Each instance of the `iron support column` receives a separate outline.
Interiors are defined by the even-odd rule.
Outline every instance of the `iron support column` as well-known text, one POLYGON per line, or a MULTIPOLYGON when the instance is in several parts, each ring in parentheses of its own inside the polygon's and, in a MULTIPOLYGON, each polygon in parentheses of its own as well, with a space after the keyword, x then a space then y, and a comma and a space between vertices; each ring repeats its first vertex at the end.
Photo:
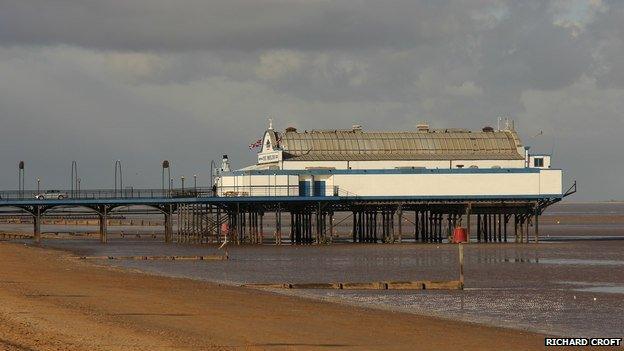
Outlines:
POLYGON ((41 242, 41 211, 40 206, 36 206, 35 209, 33 219, 33 236, 35 240, 35 243, 40 244, 41 242))
POLYGON ((100 242, 103 243, 107 243, 107 218, 108 220, 107 212, 108 208, 105 205, 100 208, 99 218, 100 242))
POLYGON ((535 243, 538 243, 539 241, 539 208, 536 204, 535 208, 534 221, 534 231, 535 243))
POLYGON ((172 241, 172 212, 171 205, 168 205, 168 209, 164 211, 164 225, 165 243, 171 243, 172 241))

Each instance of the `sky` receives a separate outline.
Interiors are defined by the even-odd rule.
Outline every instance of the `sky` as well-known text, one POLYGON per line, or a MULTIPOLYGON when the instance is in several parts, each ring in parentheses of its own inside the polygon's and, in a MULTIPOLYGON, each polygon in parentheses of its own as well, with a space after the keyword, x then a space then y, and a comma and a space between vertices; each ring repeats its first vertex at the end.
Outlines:
POLYGON ((42 188, 69 188, 72 161, 76 159, 83 188, 113 188, 115 159, 122 161, 125 186, 161 188, 161 160, 169 159, 177 184, 181 176, 191 179, 197 173, 198 185, 209 184, 210 160, 220 161, 222 154, 228 154, 235 168, 255 163, 255 154, 247 146, 262 136, 270 117, 279 131, 291 125, 301 130, 350 128, 355 123, 367 130, 412 130, 423 121, 435 128, 463 128, 478 130, 487 125, 495 126, 498 116, 513 118, 524 142, 536 152, 553 153, 553 167, 564 169, 566 186, 576 179, 580 188, 573 200, 624 200, 624 115, 624 1, 592 0, 551 1, 273 0, 0 0, 0 189, 18 188, 18 162, 24 160, 26 188, 35 188, 38 177, 42 188))

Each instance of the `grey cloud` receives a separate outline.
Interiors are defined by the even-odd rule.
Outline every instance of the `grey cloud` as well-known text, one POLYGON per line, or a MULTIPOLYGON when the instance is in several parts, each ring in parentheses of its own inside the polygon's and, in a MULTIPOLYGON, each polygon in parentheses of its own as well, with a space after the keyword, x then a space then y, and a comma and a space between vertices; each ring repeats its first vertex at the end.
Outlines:
POLYGON ((270 115, 279 129, 291 125, 303 129, 349 127, 356 122, 368 129, 407 129, 424 120, 436 127, 461 127, 474 129, 495 124, 497 115, 514 117, 523 136, 538 151, 548 152, 555 146, 555 165, 568 170, 567 176, 581 180, 582 189, 575 199, 624 198, 624 191, 613 175, 623 172, 617 136, 623 133, 624 67, 621 58, 624 53, 624 5, 617 1, 605 3, 580 22, 574 2, 557 3, 504 1, 462 2, 430 1, 305 1, 287 0, 179 1, 151 0, 113 1, 19 0, 0 2, 0 164, 8 165, 0 174, 1 188, 16 187, 12 166, 24 158, 30 183, 39 175, 46 174, 45 184, 65 187, 72 158, 79 160, 86 186, 112 186, 112 160, 122 158, 129 185, 160 186, 160 160, 172 159, 175 177, 197 173, 205 184, 210 160, 228 152, 237 167, 253 162, 255 156, 246 146, 259 137, 270 115), (531 138, 543 129, 544 136, 531 138))
POLYGON ((24 43, 47 45, 64 44, 115 50, 149 50, 162 51, 230 49, 249 50, 281 48, 310 49, 353 49, 373 47, 413 47, 423 42, 435 42, 451 32, 461 29, 461 23, 465 21, 458 8, 444 1, 416 3, 406 0, 386 2, 373 1, 277 0, 221 0, 217 1, 185 0, 172 2, 167 0, 89 1, 51 0, 27 0, 23 1, 5 1, 0 4, 0 41, 5 44, 20 44, 24 43))

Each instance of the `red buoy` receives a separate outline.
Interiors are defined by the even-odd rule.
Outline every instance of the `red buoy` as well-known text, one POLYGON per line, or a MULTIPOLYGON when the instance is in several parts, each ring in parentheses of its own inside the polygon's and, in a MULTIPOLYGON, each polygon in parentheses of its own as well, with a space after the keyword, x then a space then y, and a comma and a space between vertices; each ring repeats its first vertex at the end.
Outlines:
POLYGON ((454 229, 453 236, 453 243, 467 242, 467 229, 463 227, 457 227, 454 229))

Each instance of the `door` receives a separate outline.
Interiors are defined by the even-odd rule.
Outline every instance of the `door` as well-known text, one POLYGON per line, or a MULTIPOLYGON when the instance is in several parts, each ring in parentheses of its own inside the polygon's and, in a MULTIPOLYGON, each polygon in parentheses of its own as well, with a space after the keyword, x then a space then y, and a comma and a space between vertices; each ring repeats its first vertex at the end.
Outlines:
POLYGON ((310 182, 306 181, 299 181, 299 196, 310 196, 310 182))
POLYGON ((326 186, 325 181, 314 181, 314 193, 313 191, 314 196, 325 196, 326 194, 326 186))

